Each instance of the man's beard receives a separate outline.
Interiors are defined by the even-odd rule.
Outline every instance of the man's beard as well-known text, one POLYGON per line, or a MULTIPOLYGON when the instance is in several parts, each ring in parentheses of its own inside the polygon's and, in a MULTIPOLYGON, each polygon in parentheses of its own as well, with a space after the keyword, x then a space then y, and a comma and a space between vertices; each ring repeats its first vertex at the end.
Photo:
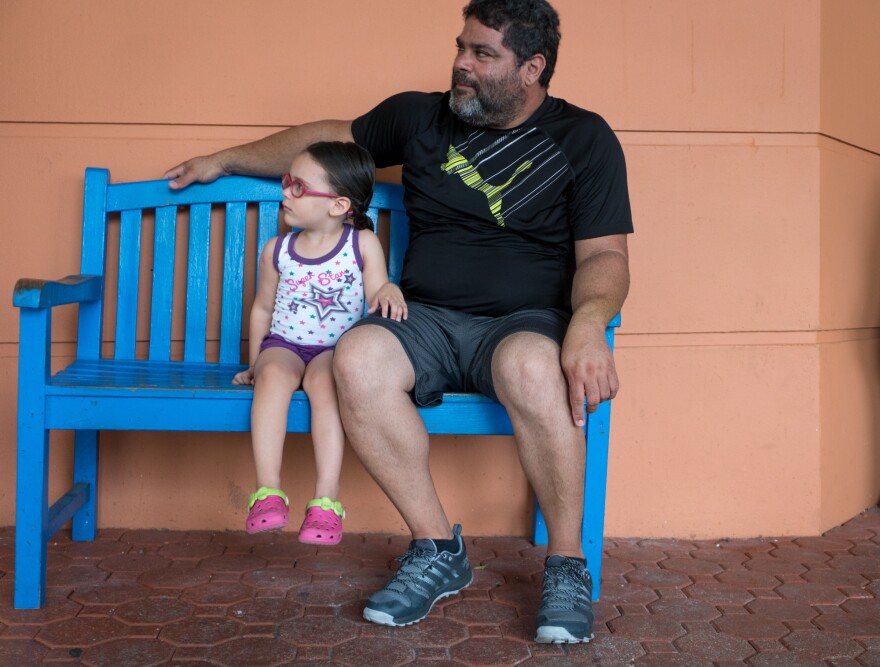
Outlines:
POLYGON ((481 83, 468 78, 465 73, 453 70, 451 95, 449 101, 450 109, 460 118, 466 122, 475 126, 500 128, 509 125, 524 108, 523 96, 519 88, 520 82, 516 71, 506 78, 485 80, 481 83), (472 87, 474 95, 454 89, 456 84, 464 84, 472 87))

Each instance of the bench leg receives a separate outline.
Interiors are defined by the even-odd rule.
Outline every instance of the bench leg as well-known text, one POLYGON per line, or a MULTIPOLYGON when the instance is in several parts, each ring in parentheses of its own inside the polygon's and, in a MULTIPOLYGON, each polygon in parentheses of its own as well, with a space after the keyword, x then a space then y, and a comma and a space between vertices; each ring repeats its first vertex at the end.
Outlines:
POLYGON ((541 509, 539 503, 535 499, 534 508, 533 537, 533 543, 536 545, 544 545, 548 543, 548 536, 546 523, 541 509))
POLYGON ((98 432, 94 430, 76 430, 75 435, 74 464, 74 485, 85 484, 88 489, 88 496, 84 505, 73 515, 72 538, 76 541, 93 541, 96 534, 97 469, 98 461, 98 432))
POLYGON ((583 524, 582 531, 582 547, 586 557, 593 581, 593 599, 599 599, 600 594, 607 478, 611 401, 606 401, 599 404, 597 411, 588 417, 586 428, 587 446, 583 524))
POLYGON ((14 608, 19 609, 37 609, 45 601, 48 528, 48 465, 49 433, 43 429, 39 432, 29 430, 21 431, 21 418, 19 422, 16 504, 15 563, 14 586, 14 608))
POLYGON ((49 433, 45 428, 45 385, 49 376, 49 360, 51 329, 51 312, 40 309, 21 308, 20 313, 17 425, 17 460, 14 607, 18 609, 38 609, 45 599, 46 583, 47 542, 49 535, 48 478, 49 433))

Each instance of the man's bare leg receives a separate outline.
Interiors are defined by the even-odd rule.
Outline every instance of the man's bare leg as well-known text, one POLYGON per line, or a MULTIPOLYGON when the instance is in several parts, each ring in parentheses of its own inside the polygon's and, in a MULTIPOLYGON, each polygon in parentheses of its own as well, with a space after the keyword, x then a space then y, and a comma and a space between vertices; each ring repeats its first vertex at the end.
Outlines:
POLYGON ((548 538, 541 603, 536 619, 536 641, 540 643, 583 643, 593 639, 592 586, 590 576, 581 559, 583 555, 580 538, 582 521, 585 448, 582 429, 573 425, 569 406, 567 387, 559 361, 560 347, 550 339, 534 333, 519 333, 504 339, 493 355, 493 379, 496 393, 510 415, 523 467, 540 503, 547 526, 548 538))
POLYGON ((342 421, 351 444, 366 468, 401 514, 415 538, 451 539, 452 531, 435 489, 428 465, 428 436, 424 424, 408 394, 414 384, 414 371, 404 349, 394 335, 381 327, 365 325, 348 332, 338 343, 334 358, 334 367, 342 421))
POLYGON ((567 387, 559 362, 560 347, 550 339, 536 333, 518 333, 505 338, 496 348, 492 361, 493 381, 496 393, 510 416, 521 461, 525 473, 535 492, 547 525, 548 535, 547 553, 583 558, 581 543, 585 449, 583 430, 573 425, 568 406, 567 387))
POLYGON ((456 593, 470 584, 473 579, 459 525, 452 530, 437 496, 428 465, 428 438, 424 424, 408 394, 414 383, 414 371, 402 346, 393 334, 381 327, 365 325, 348 332, 337 345, 334 366, 343 423, 354 448, 367 469, 402 515, 415 538, 400 560, 400 566, 390 581, 368 599, 363 612, 364 618, 370 622, 392 626, 403 626, 418 622, 427 616, 437 600, 456 593), (453 540, 442 545, 436 540, 453 540))

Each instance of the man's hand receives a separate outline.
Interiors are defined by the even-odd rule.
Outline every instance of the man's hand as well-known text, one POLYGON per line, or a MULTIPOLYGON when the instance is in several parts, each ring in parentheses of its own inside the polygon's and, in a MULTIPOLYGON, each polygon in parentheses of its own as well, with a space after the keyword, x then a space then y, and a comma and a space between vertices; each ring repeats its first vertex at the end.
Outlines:
POLYGON ((600 402, 614 398, 618 392, 619 384, 613 357, 604 335, 608 321, 619 311, 628 293, 629 281, 627 239, 625 234, 613 235, 575 241, 575 250, 577 268, 573 282, 572 308, 573 314, 562 346, 561 365, 567 382, 571 415, 575 425, 584 426, 583 405, 586 396, 588 414, 595 412, 600 402))
POLYGON ((173 179, 168 184, 171 189, 182 189, 194 182, 209 183, 227 174, 217 153, 206 156, 199 156, 186 161, 170 169, 164 174, 164 178, 173 179))
POLYGON ((562 346, 561 365, 568 384, 569 402, 573 422, 577 426, 584 426, 583 404, 586 396, 588 414, 596 411, 600 402, 614 398, 620 388, 612 353, 605 338, 605 327, 592 324, 578 324, 573 320, 569 328, 562 346))

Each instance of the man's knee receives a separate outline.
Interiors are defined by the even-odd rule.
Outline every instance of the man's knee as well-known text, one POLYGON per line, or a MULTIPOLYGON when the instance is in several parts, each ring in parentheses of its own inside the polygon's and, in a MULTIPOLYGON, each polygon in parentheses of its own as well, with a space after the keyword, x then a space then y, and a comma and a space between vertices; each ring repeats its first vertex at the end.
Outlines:
POLYGON ((372 388, 381 385, 406 384, 406 375, 413 375, 408 359, 396 337, 382 327, 365 325, 356 328, 346 333, 337 344, 333 362, 333 374, 340 392, 372 388))
POLYGON ((534 402, 537 397, 546 397, 550 394, 555 394, 564 381, 559 360, 560 348, 553 340, 535 333, 519 333, 505 339, 497 348, 492 358, 492 374, 495 391, 502 403, 534 402))
POLYGON ((354 380, 363 377, 367 370, 366 366, 371 363, 374 353, 373 348, 375 344, 368 327, 360 327, 346 333, 338 342, 336 346, 332 363, 333 376, 338 384, 348 386, 354 380))

